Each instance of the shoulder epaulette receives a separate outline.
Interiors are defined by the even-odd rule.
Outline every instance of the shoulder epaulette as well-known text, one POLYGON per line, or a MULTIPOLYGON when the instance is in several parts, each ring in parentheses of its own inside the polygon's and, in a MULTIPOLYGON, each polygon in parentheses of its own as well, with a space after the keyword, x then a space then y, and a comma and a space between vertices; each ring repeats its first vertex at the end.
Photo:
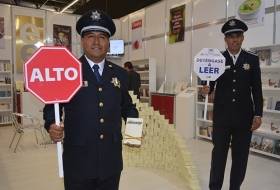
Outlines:
POLYGON ((244 49, 243 48, 244 51, 255 56, 258 56, 258 54, 254 52, 244 49))

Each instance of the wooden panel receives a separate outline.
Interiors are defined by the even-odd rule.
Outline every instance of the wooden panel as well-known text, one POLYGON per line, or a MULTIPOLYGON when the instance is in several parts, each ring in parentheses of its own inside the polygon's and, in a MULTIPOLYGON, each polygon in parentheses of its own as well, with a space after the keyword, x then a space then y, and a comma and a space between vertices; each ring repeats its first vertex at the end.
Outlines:
POLYGON ((163 96, 159 95, 152 94, 151 97, 151 106, 155 108, 154 109, 155 111, 159 111, 161 115, 162 113, 163 115, 162 111, 162 97, 163 96))
POLYGON ((169 119, 169 124, 174 124, 174 96, 170 96, 165 94, 151 94, 151 106, 154 107, 154 110, 159 111, 160 114, 165 116, 165 119, 169 119))
POLYGON ((174 97, 168 96, 163 96, 162 99, 163 110, 163 114, 165 117, 165 119, 169 119, 169 123, 172 124, 174 124, 174 97))
MULTIPOLYGON (((17 112, 20 113, 21 113, 21 96, 19 92, 17 95, 17 112)), ((21 117, 18 117, 18 123, 21 123, 21 117)))

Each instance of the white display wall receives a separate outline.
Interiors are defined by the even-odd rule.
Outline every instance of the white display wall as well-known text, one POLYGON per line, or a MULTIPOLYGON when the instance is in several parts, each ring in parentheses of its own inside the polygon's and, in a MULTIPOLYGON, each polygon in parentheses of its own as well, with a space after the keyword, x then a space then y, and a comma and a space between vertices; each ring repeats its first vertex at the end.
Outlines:
MULTIPOLYGON (((276 25, 276 35, 277 33, 276 38, 276 42, 274 43, 279 44, 280 44, 280 20, 279 22, 280 18, 279 20, 280 16, 280 12, 277 12, 276 15, 277 20, 276 25)), ((280 0, 279 0, 279 4, 280 4, 280 0)))
MULTIPOLYGON (((125 53, 123 57, 119 58, 109 58, 109 60, 121 66, 128 60, 134 60, 151 58, 155 58, 157 63, 157 89, 164 80, 166 83, 173 83, 179 81, 193 81, 191 86, 195 86, 196 75, 192 72, 193 68, 193 58, 203 47, 212 47, 221 50, 225 50, 224 36, 221 32, 221 28, 224 22, 229 18, 234 18, 235 14, 235 0, 164 0, 155 4, 115 20, 117 32, 111 39, 125 39, 125 53), (169 23, 170 9, 181 5, 186 5, 185 29, 185 41, 169 44, 168 41, 169 23), (132 35, 131 24, 142 18, 142 49, 132 50, 132 35)), ((83 54, 80 41, 80 36, 76 33, 75 26, 80 15, 64 14, 59 14, 47 11, 0 4, 0 17, 5 17, 5 49, 0 49, 0 53, 1 59, 10 60, 15 63, 15 23, 15 15, 23 15, 42 18, 44 19, 44 25, 45 45, 53 45, 52 39, 53 35, 53 24, 66 25, 72 27, 72 53, 78 57, 83 54)), ((265 25, 257 27, 251 28, 245 34, 245 39, 243 43, 243 48, 262 46, 280 43, 280 13, 279 8, 280 4, 280 0, 264 0, 267 13, 265 14, 265 25), (276 1, 276 14, 274 14, 274 5, 276 1), (275 33, 275 40, 273 35, 275 33)), ((23 80, 23 74, 14 72, 14 81, 19 80, 23 80)))
MULTIPOLYGON (((142 20, 142 38, 145 38, 145 20, 146 22, 145 15, 145 9, 142 9, 129 15, 128 22, 128 36, 129 42, 132 42, 132 34, 131 29, 132 27, 132 23, 139 20, 142 20)), ((142 59, 146 57, 145 54, 145 47, 144 43, 146 42, 142 42, 142 46, 137 50, 132 50, 133 43, 130 44, 128 49, 129 53, 128 52, 129 58, 129 60, 137 60, 142 59)))
MULTIPOLYGON (((153 5, 145 9, 145 16, 140 16, 145 18, 145 36, 143 35, 145 46, 145 51, 143 57, 138 57, 144 53, 137 50, 131 51, 131 38, 127 39, 127 35, 131 32, 130 25, 135 16, 139 14, 136 12, 122 18, 122 36, 129 45, 126 49, 125 55, 122 60, 123 61, 147 58, 156 58, 157 62, 157 89, 164 80, 166 84, 181 81, 194 81, 191 86, 195 86, 196 79, 196 75, 192 72, 193 68, 193 58, 203 47, 216 48, 222 51, 226 49, 224 41, 224 36, 221 32, 221 28, 226 19, 235 17, 235 0, 166 0, 153 5), (172 44, 168 44, 169 20, 169 12, 171 8, 186 4, 185 28, 185 41, 172 44)), ((280 13, 278 9, 275 17, 277 21, 274 21, 274 13, 267 13, 265 16, 265 25, 251 28, 245 34, 245 39, 243 43, 243 48, 268 45, 280 43, 280 13), (274 43, 273 39, 273 23, 276 22, 276 39, 274 43)), ((274 1, 270 0, 265 0, 265 8, 274 8, 274 1)), ((276 6, 280 6, 280 0, 276 0, 276 6)))
POLYGON ((150 58, 155 58, 156 60, 156 82, 157 90, 160 85, 161 85, 162 81, 165 81, 165 70, 166 54, 162 52, 166 52, 165 37, 165 30, 166 24, 165 20, 166 16, 165 7, 165 2, 161 2, 161 3, 155 5, 147 8, 146 11, 146 18, 154 18, 152 19, 146 19, 145 34, 147 39, 148 39, 145 43, 145 57, 150 58), (153 37, 156 36, 158 37, 153 37))
MULTIPOLYGON (((16 58, 16 53, 20 53, 18 52, 16 52, 16 45, 15 47, 16 41, 16 33, 15 28, 18 26, 16 26, 15 16, 17 15, 28 16, 32 17, 43 18, 43 26, 44 24, 43 31, 45 35, 46 33, 46 29, 44 20, 46 11, 39 10, 35 9, 29 9, 21 7, 15 6, 11 6, 12 23, 15 23, 10 26, 11 27, 13 32, 12 35, 12 43, 13 51, 11 52, 12 54, 12 62, 14 66, 14 71, 18 70, 17 69, 16 58)), ((14 72, 14 81, 23 81, 23 73, 19 72, 14 72)))

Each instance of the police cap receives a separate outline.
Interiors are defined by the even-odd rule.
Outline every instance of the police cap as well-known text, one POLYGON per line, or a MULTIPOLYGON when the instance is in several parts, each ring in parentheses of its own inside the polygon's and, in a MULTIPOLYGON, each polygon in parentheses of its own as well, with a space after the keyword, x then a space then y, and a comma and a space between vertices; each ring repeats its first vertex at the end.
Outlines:
POLYGON ((101 31, 107 33, 109 37, 113 36, 115 34, 116 28, 114 23, 110 16, 108 15, 104 12, 103 11, 94 9, 85 13, 77 22, 76 25, 76 30, 82 37, 84 33, 88 31, 101 31))
POLYGON ((243 22, 237 19, 230 19, 232 20, 228 20, 223 26, 221 30, 223 34, 233 33, 242 32, 242 33, 247 31, 248 29, 247 25, 243 22))

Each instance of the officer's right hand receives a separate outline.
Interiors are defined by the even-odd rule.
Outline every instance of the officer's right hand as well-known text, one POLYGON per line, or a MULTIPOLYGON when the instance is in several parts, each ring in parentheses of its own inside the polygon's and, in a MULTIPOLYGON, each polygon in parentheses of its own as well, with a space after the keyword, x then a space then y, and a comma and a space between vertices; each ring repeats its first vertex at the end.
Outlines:
POLYGON ((63 140, 64 132, 63 134, 64 130, 64 123, 62 122, 61 121, 60 126, 56 125, 57 124, 52 124, 50 127, 49 131, 49 135, 52 141, 57 142, 59 142, 63 140))
POLYGON ((206 96, 209 94, 210 90, 210 86, 209 86, 206 85, 202 87, 202 93, 205 97, 206 96))

